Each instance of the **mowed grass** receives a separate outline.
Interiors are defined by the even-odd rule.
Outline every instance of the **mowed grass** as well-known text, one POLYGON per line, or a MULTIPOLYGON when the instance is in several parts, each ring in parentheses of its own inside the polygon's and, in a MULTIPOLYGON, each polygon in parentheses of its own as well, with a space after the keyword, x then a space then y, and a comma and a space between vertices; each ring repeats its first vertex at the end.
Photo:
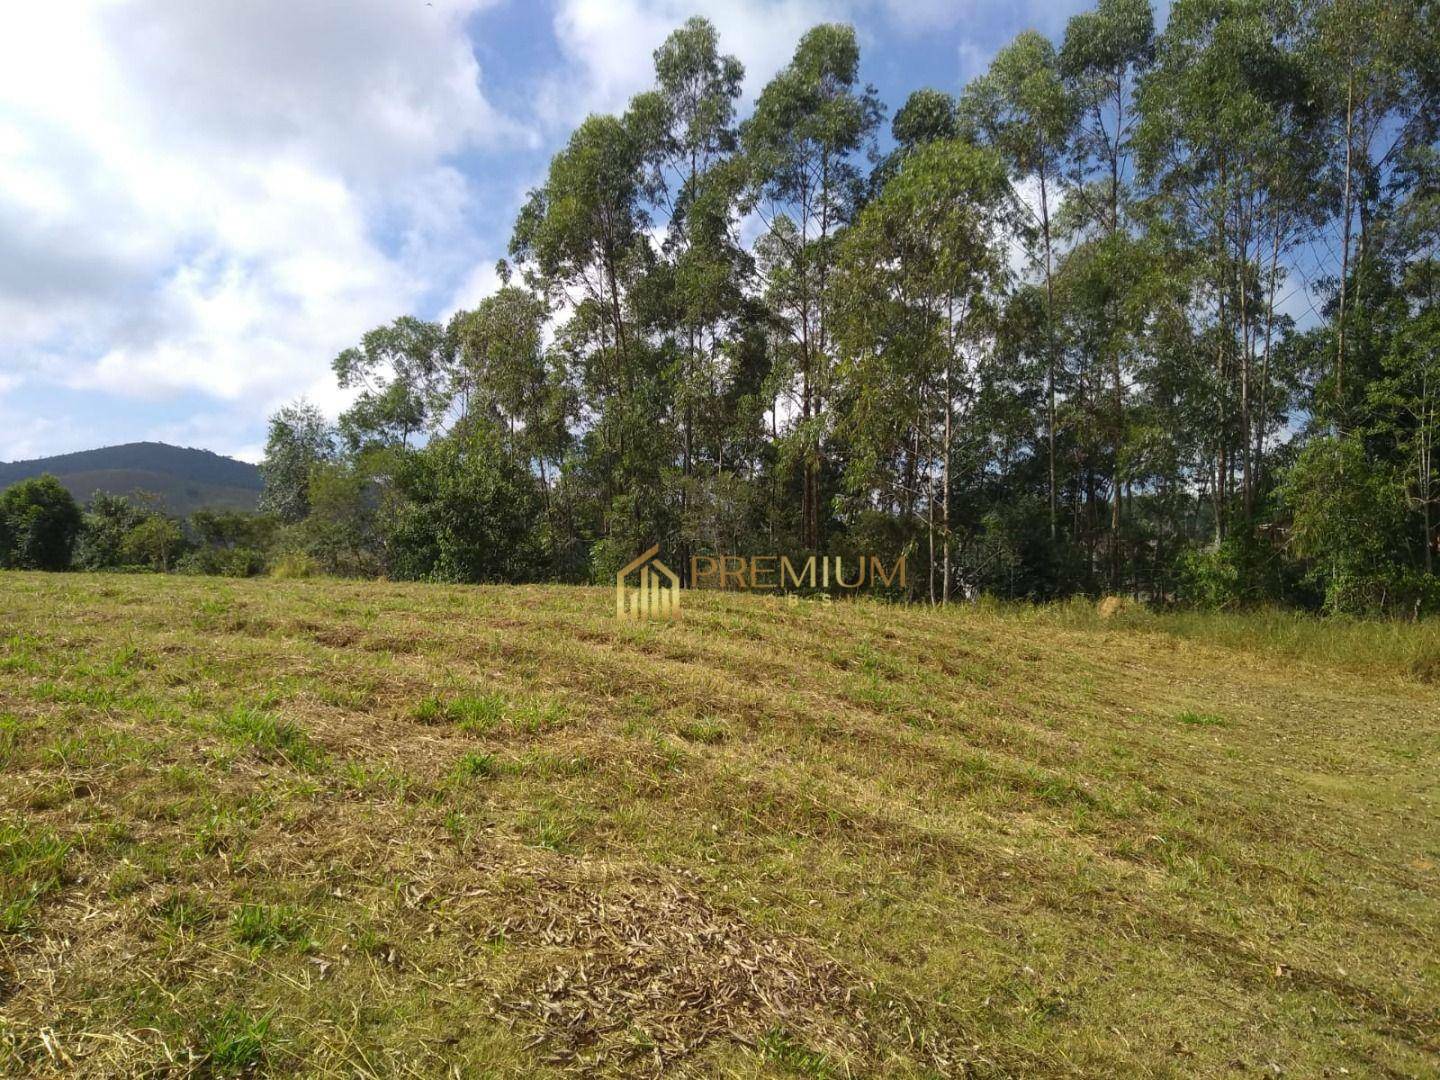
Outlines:
POLYGON ((0 1072, 39 1075, 412 1075, 1001 1076, 1440 1076, 1440 641, 1435 626, 1326 624, 1280 616, 1094 616, 1092 607, 934 610, 689 593, 678 623, 620 624, 606 590, 0 573, 0 1072))

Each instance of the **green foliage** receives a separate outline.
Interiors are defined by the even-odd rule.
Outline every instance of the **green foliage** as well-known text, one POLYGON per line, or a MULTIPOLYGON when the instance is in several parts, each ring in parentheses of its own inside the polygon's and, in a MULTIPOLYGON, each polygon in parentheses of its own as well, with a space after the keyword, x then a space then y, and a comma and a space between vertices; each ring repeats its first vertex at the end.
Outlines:
POLYGON ((1176 568, 1177 598, 1182 603, 1213 610, 1237 610, 1268 604, 1302 602, 1305 598, 1299 566, 1265 537, 1236 534, 1215 547, 1182 551, 1176 568))
POLYGON ((331 365, 342 388, 360 390, 358 399, 339 419, 339 433, 353 454, 372 449, 409 445, 410 439, 429 427, 434 416, 446 408, 451 390, 445 380, 453 365, 457 344, 453 329, 405 315, 387 326, 378 327, 365 334, 359 347, 343 350, 331 365))
POLYGON ((309 578, 319 573, 319 566, 313 558, 301 552, 285 552, 274 558, 270 568, 271 576, 284 580, 309 578))
POLYGON ((151 514, 126 532, 121 542, 120 551, 122 558, 128 563, 143 566, 166 573, 185 542, 178 522, 159 514, 151 514))
POLYGON ((0 493, 0 553, 0 566, 36 570, 62 571, 70 568, 72 552, 82 527, 82 514, 73 497, 54 477, 47 474, 21 481, 0 493))
MULTIPOLYGON (((405 452, 397 450, 379 450, 346 461, 314 463, 308 482, 309 513, 277 542, 289 555, 303 557, 317 571, 338 576, 374 576, 383 570, 380 484, 405 452)), ((288 565, 292 571, 301 564, 293 562, 288 565)))
POLYGON ((311 473, 316 465, 333 460, 335 455, 334 434, 322 413, 311 404, 302 401, 283 408, 270 418, 265 457, 260 467, 264 485, 260 501, 260 508, 284 522, 295 522, 304 518, 310 510, 309 487, 311 473))
POLYGON ((398 579, 470 582, 531 581, 543 573, 545 562, 541 532, 542 508, 535 481, 504 449, 499 433, 487 424, 476 424, 436 440, 399 461, 394 482, 399 501, 384 524, 389 573, 398 579))
POLYGON ((113 569, 125 565, 124 545, 126 536, 146 519, 150 511, 123 496, 97 491, 85 509, 75 553, 75 563, 78 569, 93 570, 113 569))
POLYGON ((265 551, 244 547, 205 547, 187 553, 176 562, 175 567, 178 571, 185 573, 241 578, 257 576, 265 573, 269 565, 268 557, 265 551))
POLYGON ((929 88, 914 91, 896 114, 892 123, 892 136, 903 151, 907 152, 932 142, 957 138, 961 133, 961 126, 956 113, 956 102, 949 94, 929 88))
POLYGON ((1280 493, 1292 518, 1291 543, 1296 553, 1310 564, 1309 576, 1322 591, 1328 611, 1355 614, 1411 614, 1433 609, 1440 597, 1435 578, 1413 568, 1407 549, 1407 508, 1403 481, 1395 468, 1368 456, 1359 438, 1319 438, 1308 445, 1286 476, 1280 493))
MULTIPOLYGON (((864 551, 911 559, 909 595, 1046 598, 1107 593, 1212 608, 1321 603, 1330 610, 1413 614, 1432 604, 1440 523, 1434 452, 1440 421, 1437 326, 1440 154, 1435 149, 1434 13, 1414 0, 1317 5, 1176 0, 1159 28, 1148 0, 1102 0, 1070 19, 1060 40, 1023 31, 958 96, 920 87, 895 112, 888 155, 874 145, 884 109, 865 79, 855 30, 831 23, 811 28, 741 117, 743 69, 705 18, 688 19, 654 51, 654 81, 617 114, 590 116, 574 130, 520 210, 496 291, 442 325, 407 316, 371 331, 333 363, 339 385, 359 394, 333 431, 312 407, 295 405, 272 418, 264 504, 285 524, 283 534, 245 541, 201 520, 186 569, 249 574, 281 552, 325 574, 475 581, 602 580, 653 543, 684 573, 692 553, 864 551), (1302 333, 1289 313, 1303 293, 1319 319, 1302 333), (1337 464, 1324 446, 1339 432, 1355 444, 1337 464)), ((112 564, 136 521, 116 525, 98 510, 86 564, 112 564)))

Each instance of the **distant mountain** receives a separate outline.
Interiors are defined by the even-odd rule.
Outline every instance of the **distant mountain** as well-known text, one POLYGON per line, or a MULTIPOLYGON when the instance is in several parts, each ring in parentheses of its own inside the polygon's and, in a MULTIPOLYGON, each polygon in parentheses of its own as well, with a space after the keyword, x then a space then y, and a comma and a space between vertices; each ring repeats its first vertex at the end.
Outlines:
POLYGON ((259 470, 253 465, 203 450, 177 447, 162 443, 139 442, 25 461, 0 464, 0 491, 21 480, 47 472, 55 476, 83 504, 98 491, 127 496, 139 490, 160 496, 168 513, 184 516, 199 508, 254 510, 263 486, 259 470))

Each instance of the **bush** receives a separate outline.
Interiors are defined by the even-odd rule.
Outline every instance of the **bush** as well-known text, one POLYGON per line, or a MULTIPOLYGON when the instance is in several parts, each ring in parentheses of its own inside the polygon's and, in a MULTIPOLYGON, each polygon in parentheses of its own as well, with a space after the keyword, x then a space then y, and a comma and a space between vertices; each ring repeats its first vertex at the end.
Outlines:
POLYGON ((1181 603, 1209 610, 1239 610, 1272 603, 1302 603, 1307 600, 1301 579, 1303 569, 1262 537, 1236 534, 1210 549, 1191 549, 1181 553, 1176 564, 1177 596, 1181 603))
POLYGON ((168 572, 174 559, 183 552, 185 542, 179 524, 170 518, 155 514, 147 517, 124 535, 121 545, 121 552, 127 561, 135 564, 144 565, 161 572, 168 572))
POLYGON ((1328 437, 1311 442, 1301 453, 1281 484, 1282 497, 1293 518, 1291 541, 1295 552, 1309 562, 1308 577, 1323 593, 1326 611, 1358 615, 1409 615, 1434 607, 1435 581, 1412 565, 1406 545, 1409 521, 1403 477, 1394 466, 1369 456, 1361 439, 1328 437))
POLYGON ((46 474, 19 482, 0 494, 0 519, 5 523, 0 538, 0 565, 21 569, 60 571, 69 569, 75 544, 82 525, 81 511, 74 499, 53 475, 46 474))
POLYGON ((378 520, 380 485, 375 482, 375 475, 386 475, 390 467, 389 452, 371 452, 354 463, 320 463, 312 469, 309 485, 310 512, 305 519, 287 528, 279 543, 287 552, 302 553, 309 559, 312 571, 347 577, 377 577, 383 572, 378 520))
POLYGON ((176 568, 181 573, 243 578, 263 574, 267 568, 267 560, 264 553, 256 549, 243 547, 231 548, 217 548, 207 547, 191 552, 177 563, 176 568))
POLYGON ((542 508, 535 480, 518 460, 505 453, 498 434, 486 426, 454 432, 399 460, 394 480, 397 502, 386 521, 386 547, 391 575, 400 580, 433 580, 457 582, 523 582, 544 574, 546 563, 542 538, 542 508))
POLYGON ((74 558, 76 567, 87 570, 113 570, 129 567, 124 549, 125 535, 145 521, 149 511, 123 496, 96 491, 86 508, 74 558))

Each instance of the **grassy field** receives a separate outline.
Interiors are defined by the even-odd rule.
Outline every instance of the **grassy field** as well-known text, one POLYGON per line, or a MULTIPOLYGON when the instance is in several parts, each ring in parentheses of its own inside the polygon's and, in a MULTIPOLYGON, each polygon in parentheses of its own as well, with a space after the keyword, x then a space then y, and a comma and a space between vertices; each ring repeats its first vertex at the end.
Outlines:
POLYGON ((33 1075, 529 1075, 572 1072, 735 1076, 1440 1076, 1440 626, 1327 625, 1295 617, 1120 616, 1101 622, 1090 608, 932 610, 689 594, 679 624, 619 624, 606 590, 0 573, 0 1070, 33 1075))

